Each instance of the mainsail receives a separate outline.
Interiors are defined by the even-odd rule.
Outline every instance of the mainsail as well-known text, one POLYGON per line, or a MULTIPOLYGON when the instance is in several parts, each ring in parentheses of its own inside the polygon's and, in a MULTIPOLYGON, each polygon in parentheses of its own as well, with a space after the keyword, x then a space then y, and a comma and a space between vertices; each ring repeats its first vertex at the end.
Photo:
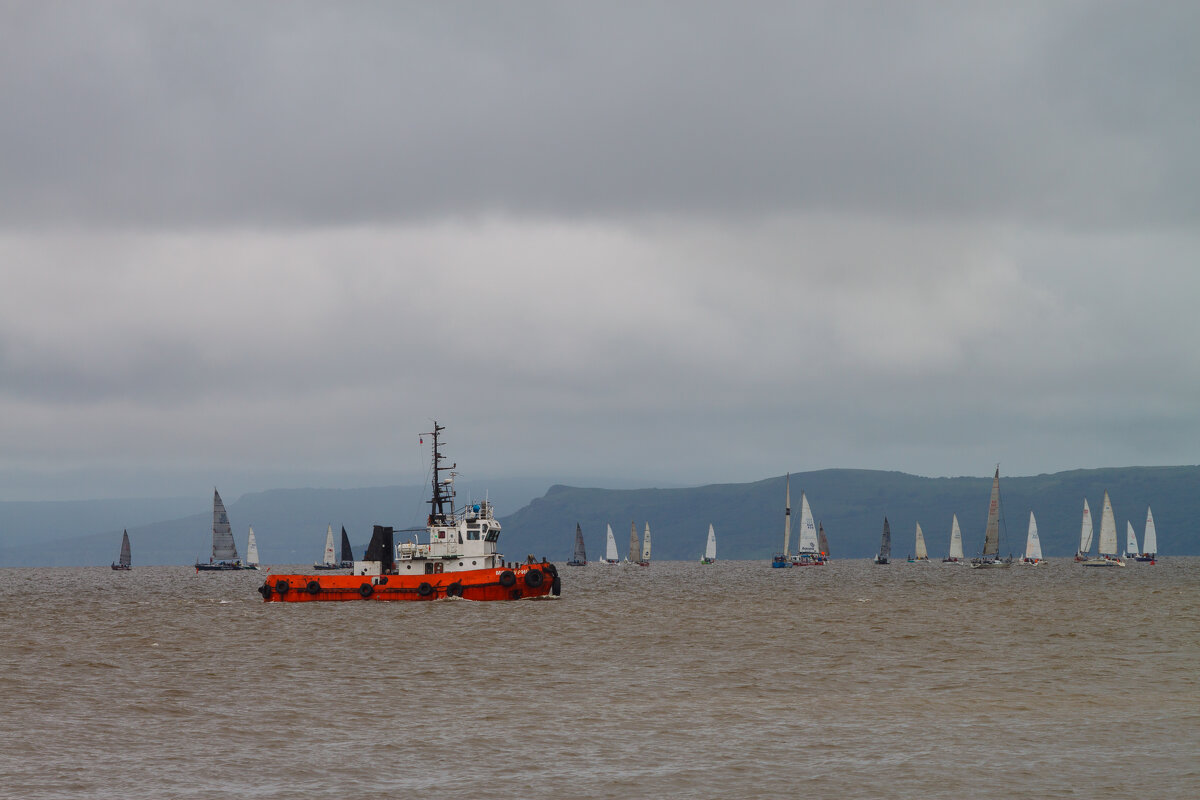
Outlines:
POLYGON ((1157 554, 1157 545, 1155 524, 1153 518, 1150 508, 1148 507, 1143 541, 1142 545, 1146 554, 1153 555, 1157 554))
POLYGON ((999 494, 998 471, 997 467, 994 478, 989 505, 983 552, 983 558, 997 557, 999 552, 999 494))
POLYGON ((919 522, 917 522, 915 536, 915 558, 923 560, 928 559, 928 555, 925 541, 922 529, 919 522))
POLYGON ((784 535, 783 556, 786 558, 789 554, 790 540, 791 522, 790 517, 791 513, 790 504, 790 473, 786 475, 785 514, 785 522, 784 535))
POLYGON ((252 525, 249 528, 246 556, 246 563, 250 566, 257 566, 259 563, 259 555, 255 536, 252 525))
POLYGON ((798 548, 798 554, 817 554, 819 550, 817 532, 813 517, 804 490, 801 494, 801 515, 798 548))
POLYGON ((627 561, 633 562, 637 560, 639 545, 638 536, 636 530, 636 525, 635 521, 631 521, 631 528, 628 553, 627 554, 627 561))
POLYGON ((885 562, 890 559, 891 545, 891 538, 890 527, 886 516, 883 523, 881 542, 879 554, 879 559, 885 562))
POLYGON ((961 532, 956 513, 952 517, 952 527, 949 551, 949 557, 960 560, 964 558, 961 532))
POLYGON ((818 540, 821 554, 827 557, 829 556, 829 546, 826 534, 823 527, 823 524, 818 523, 818 540))
POLYGON ((341 561, 344 566, 348 562, 352 563, 354 559, 353 551, 344 526, 341 526, 341 561))
POLYGON ((715 532, 712 524, 710 522, 705 551, 705 559, 711 561, 716 560, 716 543, 715 532))
POLYGON ((1101 555, 1117 555, 1117 536, 1114 516, 1108 492, 1104 491, 1103 506, 1098 548, 1101 555))
POLYGON ((577 563, 586 563, 586 550, 580 525, 577 522, 577 528, 575 540, 574 551, 572 560, 577 563))
POLYGON ((651 535, 648 521, 645 525, 644 537, 642 545, 641 556, 641 562, 649 562, 651 555, 651 535))
POLYGON ((323 556, 322 564, 328 566, 334 566, 337 562, 334 543, 334 537, 331 524, 327 525, 327 534, 323 556))
POLYGON ((119 567, 131 567, 131 552, 130 543, 127 530, 124 530, 118 563, 119 567))
POLYGON ((1131 521, 1127 521, 1127 531, 1126 554, 1131 556, 1139 554, 1138 546, 1135 533, 1131 521))
POLYGON ((618 559, 618 552, 613 532, 610 525, 608 525, 606 536, 606 552, 605 559, 610 562, 616 562, 618 559))
POLYGON ((238 561, 238 555, 231 528, 224 504, 218 492, 214 488, 213 517, 213 524, 212 559, 217 562, 226 561, 238 561))
POLYGON ((1043 556, 1034 513, 1031 510, 1028 530, 1025 554, 1025 558, 1031 560, 1042 560, 1043 556))
POLYGON ((1082 515, 1082 522, 1079 554, 1086 555, 1091 551, 1093 538, 1094 528, 1087 499, 1085 497, 1082 515))

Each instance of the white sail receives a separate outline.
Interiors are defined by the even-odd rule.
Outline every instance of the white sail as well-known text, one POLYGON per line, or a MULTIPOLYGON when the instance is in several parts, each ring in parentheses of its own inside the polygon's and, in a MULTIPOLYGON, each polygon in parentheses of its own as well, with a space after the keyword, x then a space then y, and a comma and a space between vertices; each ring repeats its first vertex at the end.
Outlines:
POLYGON ((786 558, 789 554, 791 525, 790 492, 790 472, 786 477, 785 522, 784 537, 783 554, 786 558))
POLYGON ((1092 545, 1094 528, 1087 499, 1085 497, 1082 515, 1082 522, 1079 553, 1085 555, 1090 552, 1092 545))
POLYGON ((259 563, 259 555, 255 536, 252 525, 249 528, 246 555, 246 563, 250 566, 257 566, 259 563))
POLYGON ((651 536, 649 523, 647 522, 645 526, 644 537, 642 545, 641 561, 645 562, 649 562, 651 557, 651 536))
POLYGON ((610 562, 616 562, 618 559, 618 551, 611 525, 608 525, 606 535, 606 550, 605 559, 610 562))
POLYGON ((238 555, 233 537, 231 526, 222 500, 218 492, 214 488, 213 520, 212 529, 213 533, 212 548, 212 559, 217 562, 226 561, 238 561, 238 555))
POLYGON ((1131 521, 1127 521, 1127 528, 1126 555, 1134 556, 1139 554, 1138 546, 1135 533, 1131 521))
POLYGON ((705 559, 712 561, 716 559, 716 539, 713 526, 710 522, 705 551, 705 559))
POLYGON ((804 491, 801 492, 801 513, 798 549, 798 554, 819 554, 819 546, 816 527, 812 513, 804 491))
POLYGON ((1117 535, 1115 521, 1110 499, 1106 490, 1103 499, 1103 507, 1099 538, 1099 554, 1104 555, 1117 555, 1117 535))
POLYGON ((922 529, 917 521, 915 536, 915 558, 924 560, 928 558, 926 545, 922 529))
POLYGON ((1143 552, 1150 555, 1155 555, 1157 552, 1157 544, 1155 524, 1153 518, 1150 508, 1148 507, 1143 541, 1142 545, 1144 549, 1143 552))
POLYGON ((331 524, 327 528, 327 535, 322 563, 327 566, 333 566, 338 563, 336 556, 334 544, 334 537, 331 524))
POLYGON ((637 559, 639 545, 635 522, 631 520, 631 529, 629 542, 629 546, 626 559, 629 562, 635 562, 637 559))
POLYGON ((1025 558, 1032 560, 1042 560, 1043 556, 1034 513, 1031 510, 1029 523, 1025 553, 1025 558))
POLYGON ((962 538, 959 523, 955 514, 952 519, 952 527, 949 552, 949 557, 960 560, 964 559, 962 544, 962 538))

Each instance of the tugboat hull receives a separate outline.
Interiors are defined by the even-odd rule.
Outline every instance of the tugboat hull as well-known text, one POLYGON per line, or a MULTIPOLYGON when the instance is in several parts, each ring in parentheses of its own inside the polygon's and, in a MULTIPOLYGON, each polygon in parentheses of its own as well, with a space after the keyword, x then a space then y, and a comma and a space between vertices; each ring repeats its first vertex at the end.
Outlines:
POLYGON ((560 594, 561 584, 555 566, 547 562, 536 564, 524 564, 510 568, 469 570, 431 574, 405 575, 277 575, 270 578, 258 589, 266 602, 355 601, 360 600, 393 601, 421 601, 455 597, 471 600, 519 600, 560 594))

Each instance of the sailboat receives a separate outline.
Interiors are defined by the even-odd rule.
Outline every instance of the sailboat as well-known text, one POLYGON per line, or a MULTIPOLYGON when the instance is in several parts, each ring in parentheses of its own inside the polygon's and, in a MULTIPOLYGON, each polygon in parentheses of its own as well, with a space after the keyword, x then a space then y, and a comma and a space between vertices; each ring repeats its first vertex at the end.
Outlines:
POLYGON ((929 563, 930 560, 928 556, 926 545, 922 529, 919 522, 917 522, 915 532, 915 556, 908 559, 908 563, 929 563))
POLYGON ((330 523, 327 528, 327 534, 322 562, 313 564, 314 569, 321 570, 330 570, 339 569, 340 565, 339 561, 336 557, 334 546, 334 537, 330 523))
POLYGON ((259 566, 259 555, 254 532, 252 525, 249 528, 247 545, 246 568, 249 569, 257 570, 259 566))
POLYGON ((1035 516, 1031 510, 1027 536, 1025 553, 1020 563, 1028 565, 1037 565, 1046 563, 1044 562, 1035 516))
POLYGON ((607 525, 606 538, 606 547, 605 556, 600 563, 611 564, 618 564, 619 560, 617 548, 614 535, 612 530, 611 525, 607 525))
POLYGON ((797 566, 814 566, 823 564, 824 560, 821 556, 816 526, 805 492, 801 492, 801 515, 798 547, 798 551, 791 559, 793 564, 797 566))
POLYGON ((891 544, 891 536, 889 523, 885 515, 883 525, 880 549, 874 561, 875 564, 880 564, 884 565, 888 564, 890 560, 891 544))
POLYGON ((1075 562, 1081 562, 1085 561, 1089 558, 1093 540, 1094 528, 1087 499, 1085 497, 1083 506, 1080 545, 1075 557, 1075 562))
POLYGON ((247 569, 239 558, 225 507, 218 491, 214 488, 212 535, 212 555, 208 563, 197 562, 194 566, 197 571, 222 571, 247 569))
POLYGON ((710 522, 704 554, 700 561, 701 565, 708 565, 716 563, 716 539, 713 526, 710 522))
POLYGON ((980 557, 973 558, 970 563, 971 568, 1006 568, 1011 566, 1012 562, 1011 558, 1002 561, 999 556, 999 538, 1000 498, 997 466, 994 477, 989 506, 983 551, 980 557))
POLYGON ((341 526, 341 541, 340 568, 352 569, 354 564, 354 558, 353 551, 344 526, 341 526))
POLYGON ((1150 508, 1148 507, 1142 546, 1144 551, 1136 556, 1135 560, 1141 562, 1148 562, 1152 564, 1156 564, 1157 547, 1156 530, 1152 514, 1150 508))
POLYGON ((774 568, 790 568, 792 563, 789 557, 790 539, 790 528, 791 524, 790 517, 791 513, 790 504, 790 473, 787 473, 785 480, 785 513, 784 540, 782 553, 776 554, 773 558, 771 566, 774 568))
POLYGON ((1117 557, 1117 537, 1115 520, 1108 492, 1104 492, 1102 515, 1098 544, 1099 556, 1086 558, 1081 562, 1083 566, 1092 567, 1125 567, 1124 561, 1117 557))
POLYGON ((632 564, 636 564, 638 560, 638 556, 640 547, 639 540, 636 529, 636 522, 631 520, 631 529, 627 554, 625 559, 625 563, 632 564))
POLYGON ((1140 555, 1135 533, 1131 521, 1127 520, 1127 532, 1125 552, 1122 555, 1123 558, 1130 558, 1140 555))
POLYGON ((943 559, 943 563, 964 563, 961 532, 956 513, 952 517, 952 526, 948 557, 943 559))
POLYGON ((572 559, 566 562, 568 566, 586 566, 587 562, 586 555, 586 551, 580 525, 577 523, 574 548, 572 559))
POLYGON ((641 557, 636 563, 640 566, 649 566, 651 555, 651 536, 649 523, 646 522, 641 552, 641 557))
POLYGON ((131 570, 131 554, 130 543, 127 530, 123 530, 123 534, 121 547, 118 561, 111 564, 111 570, 124 571, 131 570))
POLYGON ((828 561, 830 551, 827 537, 822 523, 818 522, 818 539, 821 556, 824 561, 828 561))

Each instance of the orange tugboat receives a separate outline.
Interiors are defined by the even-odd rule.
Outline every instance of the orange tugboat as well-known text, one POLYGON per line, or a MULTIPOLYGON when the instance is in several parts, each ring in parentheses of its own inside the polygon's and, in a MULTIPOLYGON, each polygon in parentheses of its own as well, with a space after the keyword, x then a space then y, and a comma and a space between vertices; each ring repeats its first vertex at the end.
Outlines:
POLYGON ((454 465, 442 468, 438 437, 445 428, 435 423, 433 433, 433 466, 432 495, 426 529, 430 542, 421 545, 414 534, 412 541, 395 543, 395 534, 414 533, 376 525, 363 561, 355 561, 352 574, 280 575, 270 576, 258 590, 266 602, 293 602, 371 600, 430 600, 454 596, 472 600, 515 600, 560 594, 560 580, 555 566, 544 559, 538 564, 531 556, 526 563, 507 563, 497 549, 501 526, 495 519, 493 506, 486 500, 456 511, 454 505, 454 465), (439 473, 449 471, 449 477, 442 479, 439 473))

